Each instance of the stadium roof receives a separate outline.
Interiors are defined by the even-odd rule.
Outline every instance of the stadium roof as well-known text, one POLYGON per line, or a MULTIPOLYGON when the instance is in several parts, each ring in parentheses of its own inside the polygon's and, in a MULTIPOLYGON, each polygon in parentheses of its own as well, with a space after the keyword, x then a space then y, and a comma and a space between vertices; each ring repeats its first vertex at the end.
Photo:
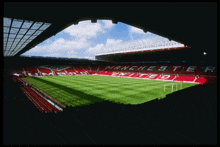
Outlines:
POLYGON ((51 25, 52 24, 47 23, 30 21, 17 19, 13 19, 4 17, 3 20, 3 31, 4 29, 3 36, 3 52, 4 56, 12 56, 19 52, 20 51, 35 38, 39 35, 51 25))
POLYGON ((174 48, 176 49, 185 47, 184 44, 182 44, 172 40, 170 42, 168 39, 164 38, 160 40, 152 38, 147 38, 149 39, 141 39, 133 41, 125 42, 127 43, 122 43, 118 45, 111 46, 107 48, 106 47, 103 53, 103 51, 96 54, 96 56, 101 55, 113 54, 118 53, 124 53, 133 52, 142 51, 146 51, 151 50, 149 51, 156 50, 170 48, 174 48))
MULTIPOLYGON (((207 51, 209 56, 217 57, 217 3, 66 3, 59 3, 55 2, 51 3, 41 2, 43 3, 35 2, 4 2, 4 17, 12 19, 11 23, 17 20, 24 22, 32 21, 32 26, 36 23, 51 24, 48 28, 39 34, 34 36, 34 34, 29 36, 31 40, 25 40, 28 42, 17 42, 16 38, 10 43, 13 43, 11 47, 7 48, 6 44, 10 42, 9 40, 5 39, 3 40, 4 44, 4 50, 10 50, 8 52, 4 51, 4 55, 18 56, 34 47, 35 46, 73 24, 77 24, 79 21, 86 20, 91 20, 95 23, 97 19, 104 19, 113 20, 114 24, 119 21, 144 30, 144 32, 150 31, 151 32, 165 37, 187 45, 191 47, 196 52, 207 51)), ((18 31, 10 23, 12 30, 18 31)), ((29 37, 24 34, 20 37, 29 37)), ((4 31, 7 33, 7 25, 4 31)), ((38 31, 40 30, 34 29, 33 31, 38 31)), ((20 29, 21 26, 17 28, 20 29)), ((4 35, 4 37, 8 35, 4 35)))

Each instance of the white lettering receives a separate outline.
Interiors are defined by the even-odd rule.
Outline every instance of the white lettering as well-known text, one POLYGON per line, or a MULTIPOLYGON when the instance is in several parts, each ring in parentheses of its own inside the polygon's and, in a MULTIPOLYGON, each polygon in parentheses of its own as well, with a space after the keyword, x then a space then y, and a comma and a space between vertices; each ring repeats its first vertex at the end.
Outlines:
POLYGON ((110 68, 112 67, 108 66, 104 69, 112 69, 110 68))
POLYGON ((165 71, 168 66, 162 66, 157 70, 160 71, 165 71))
POLYGON ((114 68, 114 69, 118 70, 121 66, 118 66, 114 68))
POLYGON ((161 76, 161 79, 166 79, 170 77, 170 75, 165 75, 161 76))
POLYGON ((146 70, 150 71, 154 71, 152 70, 157 66, 151 66, 146 70))
POLYGON ((141 70, 145 69, 146 66, 141 66, 136 70, 141 70))
POLYGON ((204 72, 206 72, 210 70, 212 72, 214 72, 214 70, 216 67, 209 66, 205 68, 204 72))
POLYGON ((140 76, 138 77, 147 76, 150 74, 140 74, 140 76))
POLYGON ((189 72, 194 72, 194 71, 196 67, 197 66, 189 66, 186 71, 189 72))
POLYGON ((126 73, 120 73, 120 76, 122 76, 126 73))
POLYGON ((147 78, 154 78, 159 75, 157 74, 152 74, 147 78))
POLYGON ((119 76, 119 73, 115 72, 114 73, 113 71, 112 76, 119 76))
POLYGON ((129 70, 133 70, 135 69, 133 68, 138 66, 133 66, 129 68, 129 70))
POLYGON ((134 73, 133 73, 128 76, 130 76, 134 75, 134 73))
POLYGON ((173 72, 174 70, 175 72, 177 68, 181 68, 181 66, 173 66, 174 68, 173 72))
POLYGON ((127 70, 125 69, 129 68, 129 66, 125 66, 120 69, 122 70, 127 70))

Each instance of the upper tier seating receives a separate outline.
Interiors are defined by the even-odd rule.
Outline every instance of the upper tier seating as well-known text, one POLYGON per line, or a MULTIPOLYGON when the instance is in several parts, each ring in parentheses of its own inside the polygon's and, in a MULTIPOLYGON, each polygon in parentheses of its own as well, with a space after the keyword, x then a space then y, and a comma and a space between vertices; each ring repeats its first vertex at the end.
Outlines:
POLYGON ((76 71, 72 68, 74 67, 68 67, 64 69, 66 70, 64 71, 66 71, 68 75, 76 75, 76 71))
POLYGON ((34 72, 38 73, 38 71, 37 67, 31 66, 27 67, 24 67, 24 70, 27 72, 34 72))
POLYGON ((86 71, 80 66, 76 65, 75 64, 73 68, 76 70, 77 73, 84 72, 86 71))
POLYGON ((190 65, 192 66, 186 66, 185 69, 180 72, 179 75, 183 75, 194 76, 198 75, 200 72, 200 66, 190 65))
POLYGON ((25 67, 24 69, 25 71, 27 76, 41 76, 40 70, 39 72, 37 68, 38 67, 30 66, 29 67, 25 67))
POLYGON ((13 69, 14 72, 23 76, 27 76, 26 75, 23 69, 23 68, 17 68, 13 69))
POLYGON ((41 73, 42 76, 53 76, 54 75, 52 71, 52 70, 47 67, 40 66, 42 67, 38 67, 38 69, 41 73))
POLYGON ((92 74, 93 73, 90 66, 88 65, 84 65, 81 67, 85 70, 84 71, 90 74, 92 74))
POLYGON ((99 65, 90 65, 92 73, 93 72, 97 72, 99 65))
POLYGON ((157 74, 179 74, 182 70, 183 66, 178 65, 170 66, 167 64, 140 64, 134 65, 128 64, 124 65, 126 64, 122 65, 106 65, 103 69, 103 71, 114 71, 125 72, 140 73, 157 74))
POLYGON ((97 71, 107 71, 103 68, 107 67, 104 65, 99 65, 97 71))
POLYGON ((174 75, 175 74, 179 74, 184 68, 185 70, 185 66, 179 65, 180 64, 175 64, 171 66, 167 66, 169 67, 162 73, 165 74, 170 74, 174 75))
POLYGON ((65 71, 63 66, 57 66, 56 68, 56 66, 50 69, 53 71, 53 72, 55 76, 66 75, 67 75, 67 72, 65 71))
POLYGON ((63 70, 59 70, 61 71, 54 71, 54 75, 58 76, 63 75, 67 75, 67 73, 63 70))
POLYGON ((164 73, 165 70, 168 69, 169 65, 167 64, 154 64, 152 65, 148 64, 148 67, 153 66, 155 66, 155 68, 150 67, 154 70, 152 70, 148 73, 156 74, 160 74, 164 73))
POLYGON ((207 66, 202 68, 203 70, 198 74, 201 76, 207 77, 208 76, 217 76, 217 68, 214 66, 207 66))

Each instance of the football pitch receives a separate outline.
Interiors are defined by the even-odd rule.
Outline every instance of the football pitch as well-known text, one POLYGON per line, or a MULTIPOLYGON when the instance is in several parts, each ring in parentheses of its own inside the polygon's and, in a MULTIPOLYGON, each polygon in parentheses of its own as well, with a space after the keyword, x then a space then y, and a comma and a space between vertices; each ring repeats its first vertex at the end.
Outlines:
MULTIPOLYGON (((46 93, 59 101, 67 106, 72 107, 80 106, 93 104, 97 102, 108 101, 116 103, 125 104, 135 105, 147 102, 158 98, 162 98, 166 97, 166 95, 171 93, 172 87, 171 83, 175 83, 173 87, 173 92, 180 90, 180 83, 168 81, 160 81, 154 80, 140 79, 117 77, 106 76, 92 75, 85 75, 87 76, 79 75, 73 76, 61 76, 39 77, 35 78, 27 77, 22 78, 26 81, 31 82, 32 85, 42 90, 46 93), (164 90, 164 84, 168 84, 165 91, 164 90), (176 91, 176 84, 178 86, 176 91)), ((192 83, 182 83, 182 89, 197 85, 192 83)))

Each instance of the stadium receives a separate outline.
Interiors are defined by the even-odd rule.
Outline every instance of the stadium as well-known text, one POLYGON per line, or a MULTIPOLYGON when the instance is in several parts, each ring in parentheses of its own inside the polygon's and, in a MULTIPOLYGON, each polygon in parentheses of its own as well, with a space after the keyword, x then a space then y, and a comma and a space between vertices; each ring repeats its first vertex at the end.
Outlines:
POLYGON ((3 144, 8 145, 99 145, 105 144, 112 145, 120 144, 151 145, 217 145, 217 3, 66 3, 28 3, 4 2, 3 29, 3 58, 4 62, 3 77, 3 144), (92 24, 101 19, 110 20, 115 24, 122 22, 141 29, 145 32, 152 32, 168 39, 160 41, 150 41, 146 39, 135 40, 107 47, 95 54, 95 60, 90 59, 34 56, 21 56, 23 54, 72 25, 84 20, 91 20, 92 24))

